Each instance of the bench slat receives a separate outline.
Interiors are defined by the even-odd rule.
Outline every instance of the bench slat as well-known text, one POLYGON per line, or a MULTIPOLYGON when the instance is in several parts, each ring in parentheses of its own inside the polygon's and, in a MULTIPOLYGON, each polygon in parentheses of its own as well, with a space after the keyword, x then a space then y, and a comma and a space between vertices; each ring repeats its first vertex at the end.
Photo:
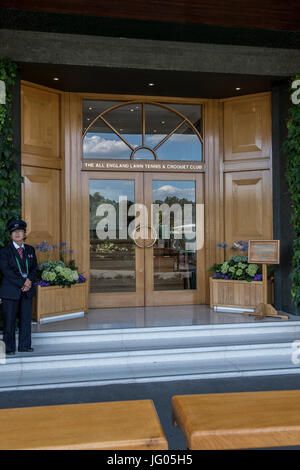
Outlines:
POLYGON ((212 449, 235 449, 289 446, 300 445, 300 390, 291 390, 289 391, 275 391, 188 395, 176 396, 172 397, 173 424, 178 426, 184 434, 187 442, 187 446, 190 450, 197 449, 207 450, 212 449))
POLYGON ((134 401, 95 403, 49 406, 7 409, 0 410, 0 449, 70 449, 145 450, 168 449, 168 445, 152 400, 139 400, 134 401))

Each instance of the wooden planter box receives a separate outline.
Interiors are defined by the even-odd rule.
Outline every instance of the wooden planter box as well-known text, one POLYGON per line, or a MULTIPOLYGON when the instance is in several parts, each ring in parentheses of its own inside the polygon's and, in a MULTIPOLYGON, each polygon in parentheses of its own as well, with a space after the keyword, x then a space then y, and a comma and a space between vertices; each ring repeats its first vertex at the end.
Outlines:
MULTIPOLYGON (((255 308, 258 304, 263 302, 263 281, 250 281, 252 282, 244 281, 232 280, 214 279, 210 276, 210 307, 219 306, 246 308, 255 308)), ((268 303, 272 304, 274 303, 273 288, 273 282, 268 279, 268 303)))
POLYGON ((33 303, 33 317, 35 321, 40 322, 41 318, 45 318, 53 316, 83 311, 87 312, 87 282, 74 285, 69 288, 67 287, 53 286, 45 287, 37 286, 37 293, 33 303))

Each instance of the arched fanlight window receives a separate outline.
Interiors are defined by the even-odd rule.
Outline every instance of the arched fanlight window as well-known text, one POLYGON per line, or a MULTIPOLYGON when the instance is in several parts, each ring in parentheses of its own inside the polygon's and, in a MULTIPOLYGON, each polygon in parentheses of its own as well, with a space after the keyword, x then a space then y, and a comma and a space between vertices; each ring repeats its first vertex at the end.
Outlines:
POLYGON ((83 158, 95 159, 127 159, 202 161, 202 148, 203 144, 202 131, 202 110, 201 105, 174 104, 170 105, 151 102, 132 101, 123 103, 85 100, 83 104, 83 134, 82 138, 83 144, 83 158))

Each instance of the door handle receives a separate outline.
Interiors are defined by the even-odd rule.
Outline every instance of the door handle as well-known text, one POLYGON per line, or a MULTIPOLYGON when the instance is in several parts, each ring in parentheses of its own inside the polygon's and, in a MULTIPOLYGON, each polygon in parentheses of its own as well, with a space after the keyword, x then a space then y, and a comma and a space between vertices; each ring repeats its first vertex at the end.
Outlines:
POLYGON ((132 238, 135 244, 140 248, 150 248, 155 244, 158 239, 158 235, 156 230, 153 226, 149 225, 138 225, 134 230, 132 234, 132 238), (142 238, 137 235, 139 231, 141 234, 142 229, 150 229, 150 231, 154 233, 154 237, 151 237, 151 241, 148 245, 146 242, 147 238, 142 238), (140 244, 137 240, 140 238, 145 242, 140 244))

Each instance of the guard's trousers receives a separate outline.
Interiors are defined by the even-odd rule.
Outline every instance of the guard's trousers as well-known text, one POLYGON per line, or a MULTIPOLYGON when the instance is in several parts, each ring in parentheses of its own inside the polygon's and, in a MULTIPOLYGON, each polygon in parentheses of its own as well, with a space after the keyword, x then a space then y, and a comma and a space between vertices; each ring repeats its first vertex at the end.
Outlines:
POLYGON ((27 297, 23 291, 19 300, 2 299, 3 325, 3 338, 6 348, 6 352, 14 352, 16 349, 16 337, 15 333, 16 321, 17 316, 19 316, 19 334, 18 349, 26 349, 31 348, 31 321, 32 299, 27 297))

